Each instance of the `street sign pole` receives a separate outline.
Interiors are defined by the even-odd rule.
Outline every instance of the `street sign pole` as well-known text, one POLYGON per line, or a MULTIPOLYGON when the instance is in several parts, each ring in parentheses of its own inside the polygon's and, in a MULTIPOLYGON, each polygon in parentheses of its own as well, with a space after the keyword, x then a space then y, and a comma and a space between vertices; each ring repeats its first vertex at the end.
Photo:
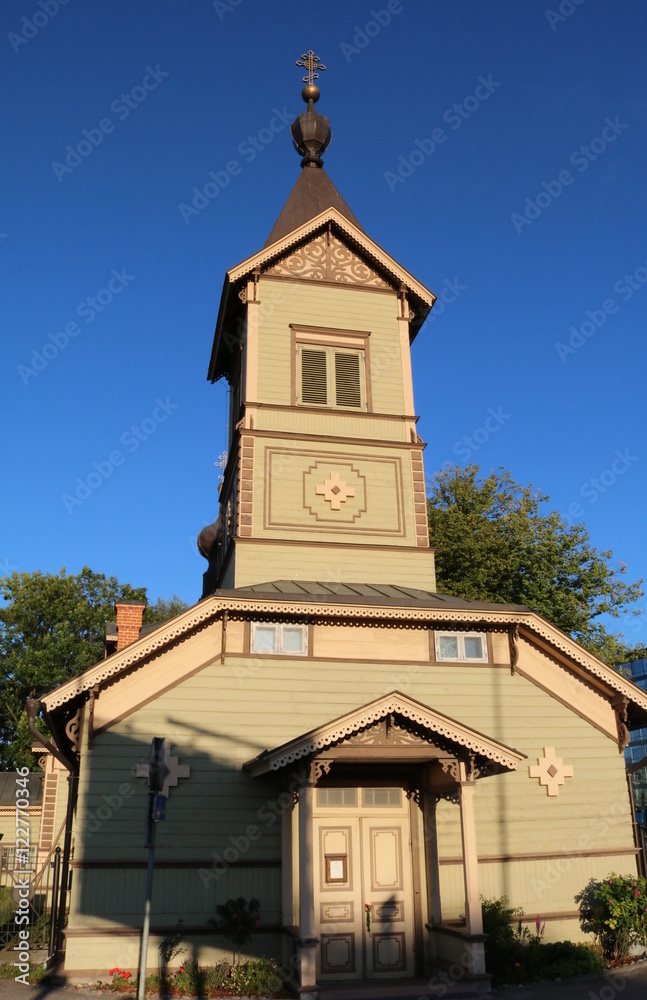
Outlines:
POLYGON ((149 849, 146 888, 146 893, 139 962, 137 1000, 144 1000, 152 895, 156 830, 157 822, 165 820, 165 799, 162 794, 165 778, 164 755, 164 738, 154 738, 151 743, 149 766, 149 792, 146 845, 149 849))

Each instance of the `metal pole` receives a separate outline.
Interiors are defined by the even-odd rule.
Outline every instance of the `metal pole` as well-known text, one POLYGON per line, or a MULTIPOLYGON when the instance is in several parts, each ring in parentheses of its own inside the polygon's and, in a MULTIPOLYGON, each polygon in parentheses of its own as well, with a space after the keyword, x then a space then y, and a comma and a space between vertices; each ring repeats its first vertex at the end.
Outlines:
POLYGON ((51 902, 49 944, 48 953, 49 958, 56 952, 57 934, 58 912, 58 895, 61 859, 61 847, 57 846, 54 853, 54 859, 51 863, 51 867, 54 871, 51 902))
POLYGON ((151 822, 146 889, 146 895, 139 963, 137 1000, 144 1000, 147 958, 150 924, 151 904, 153 880, 156 831, 157 823, 151 822))

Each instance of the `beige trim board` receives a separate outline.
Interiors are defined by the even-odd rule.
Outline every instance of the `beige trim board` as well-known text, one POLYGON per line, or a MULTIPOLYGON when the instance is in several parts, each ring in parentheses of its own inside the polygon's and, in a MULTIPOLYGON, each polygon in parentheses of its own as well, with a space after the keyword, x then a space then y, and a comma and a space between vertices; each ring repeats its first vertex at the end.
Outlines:
MULTIPOLYGON (((291 413, 295 411, 302 412, 320 413, 323 411, 334 410, 335 414, 355 416, 386 421, 403 422, 412 421, 417 423, 421 417, 412 412, 407 414, 378 412, 374 411, 370 412, 363 410, 345 410, 332 408, 312 407, 305 406, 301 404, 297 406, 280 403, 274 403, 254 401, 246 401, 242 404, 246 410, 266 410, 281 411, 291 413)), ((248 429, 261 436, 271 432, 265 429, 248 429)), ((422 450, 426 447, 425 443, 415 442, 411 446, 422 450)), ((341 439, 347 442, 347 437, 341 439)))
MULTIPOLYGON (((101 870, 106 869, 146 869, 148 862, 144 860, 122 859, 104 860, 78 859, 70 861, 70 867, 75 870, 80 869, 86 870, 91 869, 101 870)), ((155 869, 182 869, 190 870, 202 868, 212 869, 214 863, 213 856, 208 859, 197 859, 175 860, 155 858, 155 869)), ((237 860, 226 863, 228 868, 249 869, 272 868, 280 868, 282 863, 281 858, 254 859, 237 860)))
MULTIPOLYGON (((588 673, 604 683, 609 693, 618 692, 647 714, 647 693, 578 645, 574 641, 533 612, 509 608, 493 609, 407 606, 346 604, 342 601, 322 602, 259 596, 245 597, 213 595, 183 612, 151 633, 43 696, 41 702, 48 713, 91 690, 94 686, 116 676, 160 650, 175 644, 195 629, 217 620, 225 610, 243 615, 266 614, 344 621, 351 625, 355 621, 401 623, 409 627, 451 627, 455 623, 469 627, 497 627, 503 631, 517 624, 532 635, 538 635, 588 673)), ((427 557, 430 550, 404 547, 394 547, 389 551, 405 551, 427 557)), ((253 540, 254 544, 277 544, 273 541, 253 540)))
MULTIPOLYGON (((349 543, 345 541, 321 541, 306 539, 297 539, 286 537, 245 537, 235 536, 236 544, 241 545, 265 545, 298 546, 329 548, 341 548, 348 551, 349 543)), ((434 548, 418 548, 413 543, 409 545, 387 545, 380 543, 375 544, 370 542, 357 541, 356 546, 363 549, 393 553, 419 554, 428 557, 430 553, 436 553, 434 548)))
MULTIPOLYGON (((526 861, 530 862, 566 858, 570 859, 579 858, 628 856, 636 856, 641 849, 635 847, 631 848, 623 847, 618 849, 608 848, 593 850, 584 850, 541 852, 515 853, 479 855, 478 860, 479 864, 502 863, 522 862, 526 861)), ((439 857, 439 865, 463 865, 462 855, 439 857)))
POLYGON ((336 281, 326 279, 314 278, 299 274, 281 274, 275 273, 270 270, 262 271, 262 282, 272 281, 279 282, 288 282, 295 283, 296 280, 301 284, 310 284, 314 286, 324 286, 337 289, 341 287, 350 287, 355 291, 375 293, 389 296, 393 296, 397 295, 397 290, 391 286, 385 288, 374 285, 367 285, 336 281))

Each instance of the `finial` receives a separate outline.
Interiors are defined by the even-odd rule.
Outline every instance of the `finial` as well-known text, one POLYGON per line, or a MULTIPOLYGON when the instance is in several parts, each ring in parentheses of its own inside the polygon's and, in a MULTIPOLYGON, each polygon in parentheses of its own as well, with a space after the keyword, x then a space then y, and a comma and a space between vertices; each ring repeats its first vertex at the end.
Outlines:
POLYGON ((306 85, 302 91, 302 98, 308 105, 311 100, 314 104, 320 98, 320 89, 313 83, 319 76, 318 70, 324 71, 327 67, 320 62, 320 57, 310 50, 306 53, 302 54, 301 59, 296 61, 296 65, 307 70, 307 74, 302 79, 306 85))
POLYGON ((307 105, 307 110, 301 113, 291 126, 291 133, 296 149, 303 157, 301 167, 323 167, 321 156, 330 142, 332 135, 328 118, 317 113, 314 106, 320 96, 319 87, 313 82, 326 67, 321 63, 318 55, 309 49, 295 64, 307 71, 303 78, 304 85, 301 96, 307 105))

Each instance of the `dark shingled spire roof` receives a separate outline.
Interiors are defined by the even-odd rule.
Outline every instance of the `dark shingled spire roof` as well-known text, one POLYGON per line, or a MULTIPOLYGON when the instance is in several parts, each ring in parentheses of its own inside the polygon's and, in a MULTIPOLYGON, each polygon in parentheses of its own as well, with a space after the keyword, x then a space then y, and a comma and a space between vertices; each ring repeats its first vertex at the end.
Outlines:
POLYGON ((335 208, 355 226, 364 232, 362 227, 328 176, 322 168, 316 169, 303 168, 264 246, 267 247, 279 240, 329 208, 335 208))

